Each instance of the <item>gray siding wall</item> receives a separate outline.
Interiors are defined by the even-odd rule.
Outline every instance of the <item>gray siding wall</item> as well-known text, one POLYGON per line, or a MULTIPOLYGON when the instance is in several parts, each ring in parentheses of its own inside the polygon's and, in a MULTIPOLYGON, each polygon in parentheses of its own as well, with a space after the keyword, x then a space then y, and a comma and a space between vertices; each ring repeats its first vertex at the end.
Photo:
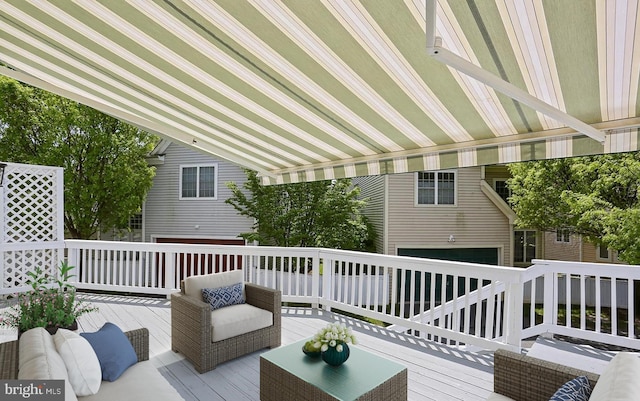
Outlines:
POLYGON ((389 175, 388 200, 388 232, 389 254, 397 254, 398 248, 461 248, 492 247, 499 248, 499 264, 507 264, 510 259, 511 245, 510 227, 507 219, 483 193, 480 188, 481 167, 456 169, 456 180, 457 202, 455 206, 444 205, 438 206, 415 205, 415 173, 389 175), (455 237, 455 242, 447 242, 452 233, 455 237))
POLYGON ((384 253, 384 218, 385 176, 368 176, 366 177, 357 177, 352 180, 353 184, 359 186, 361 190, 361 198, 369 198, 363 213, 368 219, 375 231, 377 236, 375 240, 376 253, 384 253))
POLYGON ((157 237, 236 239, 239 233, 251 231, 252 220, 238 214, 233 207, 224 202, 232 194, 225 184, 229 181, 234 181, 240 186, 247 180, 244 171, 236 165, 172 143, 165 152, 164 164, 156 166, 156 174, 153 186, 148 195, 144 209, 145 241, 151 241, 157 237), (217 199, 180 199, 180 165, 217 163, 218 168, 217 179, 217 199))

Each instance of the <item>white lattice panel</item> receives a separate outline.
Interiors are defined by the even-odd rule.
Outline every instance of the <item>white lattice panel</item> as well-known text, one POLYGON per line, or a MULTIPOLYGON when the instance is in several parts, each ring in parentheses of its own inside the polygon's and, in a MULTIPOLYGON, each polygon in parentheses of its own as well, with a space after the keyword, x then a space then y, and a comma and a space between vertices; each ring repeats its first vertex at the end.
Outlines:
POLYGON ((64 216, 57 216, 58 182, 57 169, 38 166, 20 165, 10 165, 5 175, 4 195, 4 243, 43 242, 60 240, 57 229, 58 219, 64 216))
POLYGON ((19 288, 27 285, 28 277, 26 273, 29 271, 34 271, 36 267, 41 267, 48 275, 55 277, 57 273, 57 267, 60 260, 59 251, 56 249, 45 249, 41 250, 32 250, 10 251, 5 252, 4 259, 4 277, 3 288, 19 288))
POLYGON ((18 289, 25 286, 28 277, 26 273, 38 267, 55 276, 59 264, 61 260, 64 237, 63 222, 63 190, 62 168, 17 164, 10 163, 6 169, 3 186, 0 190, 0 226, 2 230, 0 240, 0 289, 18 289))

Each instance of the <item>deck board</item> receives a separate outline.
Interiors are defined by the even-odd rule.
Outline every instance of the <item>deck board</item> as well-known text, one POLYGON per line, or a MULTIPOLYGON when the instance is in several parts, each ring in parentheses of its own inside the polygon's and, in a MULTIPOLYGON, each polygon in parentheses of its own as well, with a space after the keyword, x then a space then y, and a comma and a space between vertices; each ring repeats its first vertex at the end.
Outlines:
MULTIPOLYGON (((283 307, 282 322, 282 344, 286 345, 311 336, 330 321, 340 320, 353 327, 359 342, 356 346, 408 366, 408 399, 414 401, 431 400, 439 401, 456 400, 486 400, 493 387, 493 356, 491 352, 479 353, 465 352, 391 331, 354 319, 322 310, 283 307)), ((147 327, 150 333, 150 360, 187 401, 208 400, 254 401, 259 399, 259 356, 268 349, 262 350, 220 365, 212 371, 199 375, 190 363, 179 354, 171 351, 170 336, 170 300, 159 298, 89 294, 82 294, 83 298, 96 305, 100 311, 82 316, 79 320, 80 331, 95 331, 108 321, 115 323, 124 330, 147 327)), ((1 329, 0 341, 8 341, 16 338, 15 330, 1 329)))

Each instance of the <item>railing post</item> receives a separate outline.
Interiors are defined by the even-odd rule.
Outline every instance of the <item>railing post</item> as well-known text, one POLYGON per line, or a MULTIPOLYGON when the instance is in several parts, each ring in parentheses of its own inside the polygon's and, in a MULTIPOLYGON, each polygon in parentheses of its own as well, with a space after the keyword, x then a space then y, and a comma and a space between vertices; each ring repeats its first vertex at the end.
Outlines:
POLYGON ((517 281, 509 283, 506 287, 506 310, 504 316, 507 320, 505 326, 506 331, 505 340, 506 344, 516 347, 518 350, 521 349, 521 343, 523 320, 523 285, 522 280, 518 279, 517 281))
MULTIPOLYGON (((176 282, 175 268, 175 264, 176 252, 164 252, 165 260, 165 267, 164 271, 165 279, 165 289, 172 291, 176 289, 176 285, 179 290, 180 284, 176 282)), ((170 293, 167 293, 167 297, 169 297, 170 293)))
POLYGON ((78 280, 81 275, 80 271, 81 267, 79 263, 79 248, 70 248, 65 244, 66 249, 67 247, 67 262, 69 266, 74 266, 73 278, 69 281, 74 282, 78 282, 78 280))

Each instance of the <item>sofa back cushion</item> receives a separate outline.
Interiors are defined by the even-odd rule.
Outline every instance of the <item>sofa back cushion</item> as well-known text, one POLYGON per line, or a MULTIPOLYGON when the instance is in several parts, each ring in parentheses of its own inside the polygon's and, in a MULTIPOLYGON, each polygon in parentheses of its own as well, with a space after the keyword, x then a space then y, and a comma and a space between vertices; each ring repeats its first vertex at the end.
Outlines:
POLYGON ((66 367, 70 382, 77 396, 84 396, 96 394, 99 390, 102 379, 102 373, 100 364, 98 358, 91 345, 88 341, 77 333, 64 329, 59 329, 53 337, 56 349, 62 358, 66 367))
POLYGON ((637 400, 640 394, 640 359, 637 354, 619 352, 611 361, 600 376, 596 385, 593 390, 589 399, 591 401, 614 400, 618 401, 633 400, 637 400))
POLYGON ((52 336, 43 328, 39 327, 27 331, 21 335, 19 342, 19 355, 18 380, 65 380, 65 401, 78 401, 75 393, 70 383, 65 364, 62 358, 57 351, 52 336))
POLYGON ((237 283, 243 283, 243 274, 242 270, 234 270, 232 271, 196 276, 191 276, 185 279, 184 283, 185 293, 187 295, 195 298, 202 299, 202 290, 206 288, 214 288, 227 287, 237 283))

